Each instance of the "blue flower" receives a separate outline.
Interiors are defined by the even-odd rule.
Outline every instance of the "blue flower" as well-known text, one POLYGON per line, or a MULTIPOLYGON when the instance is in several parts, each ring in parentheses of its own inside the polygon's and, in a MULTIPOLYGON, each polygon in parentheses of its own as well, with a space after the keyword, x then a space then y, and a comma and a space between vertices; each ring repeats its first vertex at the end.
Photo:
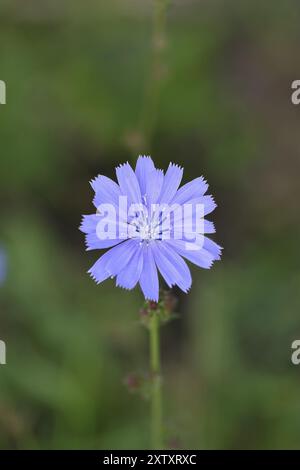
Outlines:
POLYGON ((7 255, 5 250, 1 247, 0 248, 0 285, 4 284, 7 274, 7 255))
POLYGON ((146 299, 158 302, 159 296, 159 271, 169 288, 176 285, 186 293, 190 289, 192 282, 190 271, 183 258, 202 268, 209 269, 215 260, 220 260, 221 247, 204 235, 216 232, 213 223, 203 218, 215 209, 216 205, 211 195, 205 195, 209 185, 201 176, 180 187, 184 169, 171 162, 166 172, 155 168, 152 158, 147 156, 139 156, 135 170, 127 163, 116 168, 117 183, 101 174, 90 183, 95 193, 93 202, 97 210, 93 215, 84 215, 80 229, 86 236, 87 250, 108 249, 88 272, 98 284, 109 278, 116 278, 116 285, 126 289, 132 289, 139 283, 146 299))

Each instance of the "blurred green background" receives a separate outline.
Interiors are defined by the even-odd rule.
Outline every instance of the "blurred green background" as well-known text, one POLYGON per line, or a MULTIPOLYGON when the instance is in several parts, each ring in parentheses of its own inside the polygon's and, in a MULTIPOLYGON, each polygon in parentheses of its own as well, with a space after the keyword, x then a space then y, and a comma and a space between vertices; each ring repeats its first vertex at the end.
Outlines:
POLYGON ((193 287, 188 296, 177 293, 179 318, 162 330, 165 409, 165 430, 168 447, 206 449, 300 448, 300 368, 291 364, 291 342, 300 337, 299 256, 299 124, 300 108, 291 104, 291 82, 299 78, 300 4, 295 1, 170 0, 167 18, 167 44, 163 55, 161 84, 150 148, 139 131, 147 81, 150 77, 153 0, 42 0, 2 0, 0 6, 0 78, 7 84, 7 104, 0 107, 0 189, 1 199, 0 244, 7 251, 8 267, 6 282, 0 287, 0 338, 7 344, 7 365, 0 366, 0 448, 99 448, 124 449, 149 447, 149 403, 129 393, 123 383, 127 373, 146 371, 148 358, 147 335, 138 320, 143 299, 139 289, 129 292, 115 288, 112 280, 98 287, 86 273, 100 253, 85 253, 83 236, 78 230, 82 214, 93 212, 90 179, 101 173, 113 177, 115 165, 150 151, 157 165, 165 168, 170 160, 185 166, 185 181, 202 174, 208 179, 219 206, 212 218, 218 230, 214 239, 224 247, 223 259, 209 272, 192 267, 193 287))

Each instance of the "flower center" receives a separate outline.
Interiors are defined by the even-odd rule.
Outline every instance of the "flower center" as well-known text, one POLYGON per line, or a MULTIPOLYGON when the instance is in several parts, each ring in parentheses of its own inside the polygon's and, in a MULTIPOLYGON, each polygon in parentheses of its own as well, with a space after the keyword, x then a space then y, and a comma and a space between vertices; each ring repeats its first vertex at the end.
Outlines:
POLYGON ((141 242, 145 241, 148 243, 153 240, 161 239, 161 227, 159 221, 154 217, 144 213, 142 213, 135 216, 130 223, 132 230, 133 228, 131 238, 137 238, 141 240, 141 242))
POLYGON ((159 235, 158 227, 156 228, 151 225, 152 224, 141 224, 139 228, 140 230, 139 229, 140 238, 143 240, 149 241, 153 239, 157 239, 159 235))

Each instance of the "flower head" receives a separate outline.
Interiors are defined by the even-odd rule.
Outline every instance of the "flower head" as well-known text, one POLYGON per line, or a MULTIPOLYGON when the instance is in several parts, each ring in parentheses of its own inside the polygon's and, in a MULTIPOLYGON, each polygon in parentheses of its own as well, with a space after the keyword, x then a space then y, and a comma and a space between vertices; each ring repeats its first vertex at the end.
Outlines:
POLYGON ((157 302, 159 297, 159 286, 158 271, 169 287, 176 285, 186 292, 190 289, 192 282, 190 271, 183 258, 202 268, 209 269, 215 260, 220 260, 221 248, 204 234, 215 233, 214 224, 204 218, 217 207, 211 195, 204 195, 209 187, 202 176, 180 187, 184 169, 171 162, 166 172, 156 168, 151 158, 147 156, 139 156, 135 170, 127 163, 116 168, 117 183, 101 174, 90 183, 95 193, 93 202, 97 210, 94 214, 84 216, 80 229, 86 236, 87 250, 108 249, 88 272, 98 284, 109 278, 116 278, 116 285, 126 289, 132 289, 139 283, 146 299, 157 302))

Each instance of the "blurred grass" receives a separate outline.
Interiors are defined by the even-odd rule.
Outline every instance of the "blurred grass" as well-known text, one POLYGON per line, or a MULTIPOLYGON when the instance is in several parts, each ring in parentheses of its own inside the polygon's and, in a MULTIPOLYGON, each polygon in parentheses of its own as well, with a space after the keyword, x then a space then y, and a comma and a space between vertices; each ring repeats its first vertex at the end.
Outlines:
MULTIPOLYGON (((78 228, 81 214, 93 211, 88 181, 100 172, 112 176, 114 165, 131 158, 132 148, 146 154, 137 134, 149 64, 152 1, 138 2, 133 0, 106 2, 85 1, 27 1, 2 1, 0 8, 0 78, 7 82, 7 105, 0 108, 1 243, 8 249, 8 278, 0 292, 0 338, 7 342, 7 365, 0 368, 0 448, 146 448, 148 444, 148 404, 128 394, 123 384, 124 375, 133 370, 142 371, 147 363, 146 337, 137 320, 142 298, 141 293, 116 290, 111 281, 97 287, 85 273, 98 254, 87 254, 78 228)), ((192 268, 195 283, 189 296, 180 295, 179 310, 181 318, 164 331, 164 359, 167 437, 185 448, 299 448, 299 373, 290 362, 290 344, 300 333, 299 304, 299 223, 297 215, 299 197, 298 110, 290 104, 290 83, 298 77, 299 7, 295 1, 243 2, 172 1, 168 12, 168 40, 165 69, 166 75, 152 144, 154 161, 164 168, 171 159, 185 166, 185 180, 204 173, 220 206, 216 212, 217 240, 225 247, 223 260, 209 273, 192 268)))

